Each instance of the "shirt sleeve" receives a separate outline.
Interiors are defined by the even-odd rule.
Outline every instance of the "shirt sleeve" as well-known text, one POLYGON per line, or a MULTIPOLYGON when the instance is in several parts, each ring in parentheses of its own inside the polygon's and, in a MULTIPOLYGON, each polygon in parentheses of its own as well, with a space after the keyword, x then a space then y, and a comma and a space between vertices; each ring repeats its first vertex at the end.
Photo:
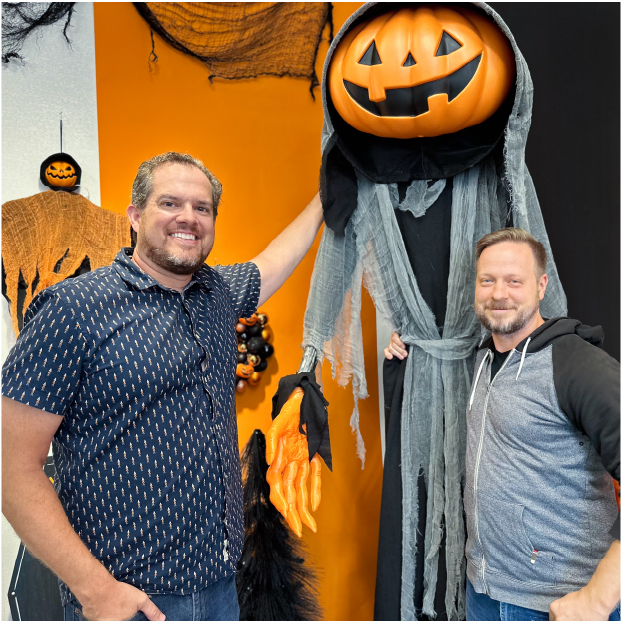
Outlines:
POLYGON ((243 263, 226 266, 215 266, 215 269, 223 279, 229 291, 233 307, 237 317, 249 317, 256 311, 260 295, 261 283, 260 273, 258 267, 252 262, 243 263))
POLYGON ((2 369, 2 395, 6 397, 43 411, 64 416, 72 404, 80 383, 82 364, 87 351, 86 340, 81 331, 77 312, 62 300, 61 294, 49 289, 42 292, 29 307, 24 318, 24 326, 2 369))
MULTIPOLYGON (((571 335, 554 343, 553 352, 554 382, 559 404, 573 425, 587 436, 600 457, 604 467, 615 480, 619 481, 620 460, 620 383, 619 379, 620 367, 618 362, 602 350, 584 341, 578 335, 571 335)), ((611 536, 619 539, 619 518, 610 531, 611 536)))

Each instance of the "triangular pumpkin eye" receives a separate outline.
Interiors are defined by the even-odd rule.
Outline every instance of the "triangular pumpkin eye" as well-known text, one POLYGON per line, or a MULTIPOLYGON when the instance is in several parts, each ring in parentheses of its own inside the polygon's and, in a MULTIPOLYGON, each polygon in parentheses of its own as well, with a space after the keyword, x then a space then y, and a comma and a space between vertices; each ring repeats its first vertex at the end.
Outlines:
POLYGON ((359 62, 359 64, 371 66, 376 65, 382 64, 379 54, 376 49, 374 40, 367 49, 362 57, 359 62))
POLYGON ((415 60, 410 52, 407 57, 402 66, 407 67, 416 65, 416 64, 415 60))
POLYGON ((448 55, 462 47, 462 45, 458 42, 446 32, 444 30, 438 49, 436 53, 436 57, 448 55))
POLYGON ((52 165, 50 166, 51 170, 57 170, 55 166, 52 165))

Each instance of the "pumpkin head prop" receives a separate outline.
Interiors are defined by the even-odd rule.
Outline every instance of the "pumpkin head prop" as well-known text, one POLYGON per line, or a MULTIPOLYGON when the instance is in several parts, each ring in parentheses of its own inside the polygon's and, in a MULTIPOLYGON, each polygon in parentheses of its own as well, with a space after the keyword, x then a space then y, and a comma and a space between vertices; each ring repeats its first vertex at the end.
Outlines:
POLYGON ((483 122, 497 110, 511 89, 515 73, 515 59, 510 43, 498 27, 487 17, 466 8, 443 5, 421 5, 387 12, 354 27, 342 40, 336 49, 329 68, 329 89, 334 106, 345 121, 360 131, 382 137, 403 138, 431 137, 452 133, 483 122))
POLYGON ((65 153, 56 153, 45 159, 41 165, 40 172, 40 179, 42 183, 53 190, 70 191, 77 189, 79 187, 81 179, 81 168, 77 162, 69 155, 65 153))

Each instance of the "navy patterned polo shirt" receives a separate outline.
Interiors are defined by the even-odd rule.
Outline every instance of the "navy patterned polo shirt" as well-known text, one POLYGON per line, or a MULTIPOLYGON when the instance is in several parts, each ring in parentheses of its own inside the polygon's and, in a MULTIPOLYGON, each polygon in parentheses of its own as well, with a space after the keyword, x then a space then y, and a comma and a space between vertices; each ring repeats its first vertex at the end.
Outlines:
MULTIPOLYGON (((260 292, 260 273, 254 263, 215 267, 202 266, 182 293, 164 287, 131 262, 132 249, 121 249, 113 264, 43 290, 29 306, 20 336, 3 367, 2 395, 44 411, 65 416, 53 440, 58 496, 73 527, 94 556, 117 578, 150 593, 175 592, 181 594, 196 591, 234 572, 243 546, 242 493, 234 396, 236 357, 235 325, 238 318, 255 312, 260 292)), ((73 598, 66 586, 60 585, 63 604, 73 598)))

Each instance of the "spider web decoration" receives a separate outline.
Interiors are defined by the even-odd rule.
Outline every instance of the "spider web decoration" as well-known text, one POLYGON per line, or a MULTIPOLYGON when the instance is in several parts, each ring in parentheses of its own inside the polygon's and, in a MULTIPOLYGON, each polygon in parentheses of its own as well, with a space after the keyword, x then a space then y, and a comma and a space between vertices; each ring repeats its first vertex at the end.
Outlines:
POLYGON ((26 2, 8 3, 3 1, 2 6, 2 62, 7 63, 12 59, 24 61, 20 52, 26 38, 32 33, 38 29, 49 26, 66 17, 65 25, 63 29, 63 35, 70 46, 71 42, 67 34, 74 8, 75 2, 60 2, 48 3, 26 2))
POLYGON ((150 62, 157 62, 153 37, 154 32, 176 49, 203 62, 210 71, 209 78, 240 79, 266 75, 299 77, 311 79, 311 95, 319 82, 315 69, 315 60, 325 26, 329 24, 329 41, 333 37, 332 8, 331 3, 296 2, 160 2, 142 3, 134 2, 134 6, 151 27, 152 47, 150 62))

